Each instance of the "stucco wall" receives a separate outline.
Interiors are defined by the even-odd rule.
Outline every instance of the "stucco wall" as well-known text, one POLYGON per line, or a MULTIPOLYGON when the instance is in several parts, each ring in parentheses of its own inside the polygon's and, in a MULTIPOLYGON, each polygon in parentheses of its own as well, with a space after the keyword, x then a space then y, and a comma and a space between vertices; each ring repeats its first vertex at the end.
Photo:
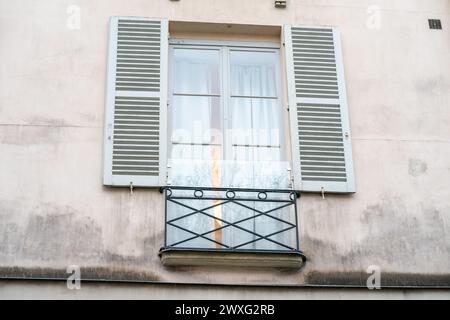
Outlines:
MULTIPOLYGON (((161 284, 131 284, 83 283, 79 290, 68 290, 64 282, 36 281, 2 281, 0 288, 0 298, 5 299, 91 299, 151 299, 174 300, 184 300, 188 297, 195 300, 201 299, 228 300, 288 300, 321 299, 339 300, 344 299, 370 300, 387 299, 408 299, 412 300, 425 299, 447 300, 449 296, 449 290, 414 290, 410 289, 396 290, 382 290, 323 288, 303 288, 299 289, 291 288, 273 288, 261 287, 257 288, 243 287, 207 286, 202 285, 194 286, 167 285, 161 284)), ((170 308, 164 308, 168 312, 170 308)))
POLYGON ((144 279, 168 282, 287 284, 314 283, 365 283, 367 266, 378 265, 385 283, 450 284, 450 2, 446 0, 372 0, 290 0, 287 9, 274 9, 272 0, 182 0, 175 2, 164 0, 128 0, 12 1, 0 0, 0 275, 62 275, 67 265, 81 265, 83 276, 90 278, 144 279), (157 253, 163 243, 164 231, 163 197, 156 191, 138 189, 131 195, 129 190, 102 187, 102 155, 108 20, 114 15, 166 17, 173 20, 272 25, 293 24, 318 25, 335 25, 341 27, 349 104, 357 194, 350 196, 303 195, 300 201, 301 246, 310 261, 300 271, 191 268, 168 269, 161 266, 157 253), (77 5, 81 10, 81 30, 67 28, 67 7, 77 5), (375 4, 380 10, 380 28, 368 28, 368 8, 375 4), (427 18, 441 18, 444 31, 429 30, 427 18))

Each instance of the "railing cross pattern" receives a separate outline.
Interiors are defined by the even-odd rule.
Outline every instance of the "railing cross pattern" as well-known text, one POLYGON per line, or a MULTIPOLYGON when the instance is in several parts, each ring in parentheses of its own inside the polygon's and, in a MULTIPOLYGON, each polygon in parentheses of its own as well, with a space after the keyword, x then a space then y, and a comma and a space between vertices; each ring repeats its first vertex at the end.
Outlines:
POLYGON ((167 224, 192 234, 196 236, 172 244, 173 247, 200 237, 229 249, 236 249, 243 246, 263 240, 271 242, 290 250, 295 250, 295 249, 272 239, 270 237, 290 230, 296 227, 294 224, 268 214, 270 212, 276 211, 293 204, 293 202, 284 205, 264 212, 238 202, 238 200, 227 200, 217 204, 200 209, 197 209, 172 199, 168 196, 168 201, 172 202, 194 211, 193 212, 171 220, 167 221, 167 224), (173 223, 174 222, 198 213, 202 214, 211 218, 225 223, 226 225, 206 232, 201 234, 179 226, 173 223), (252 211, 260 214, 240 220, 233 223, 204 212, 204 211, 226 204, 227 203, 235 203, 252 211), (237 246, 231 247, 220 242, 211 239, 205 236, 209 234, 229 227, 234 227, 248 233, 252 234, 258 238, 237 246), (266 216, 268 217, 290 225, 290 227, 281 230, 265 236, 242 227, 236 225, 249 220, 253 220, 261 216, 266 216))

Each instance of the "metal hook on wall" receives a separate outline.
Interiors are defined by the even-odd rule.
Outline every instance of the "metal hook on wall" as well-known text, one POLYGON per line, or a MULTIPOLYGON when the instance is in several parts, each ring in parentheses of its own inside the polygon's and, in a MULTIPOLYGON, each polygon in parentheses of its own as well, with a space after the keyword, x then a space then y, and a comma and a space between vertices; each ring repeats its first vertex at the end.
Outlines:
POLYGON ((324 187, 321 187, 321 191, 322 199, 325 199, 325 191, 324 187))
POLYGON ((133 194, 133 188, 134 190, 133 183, 133 182, 130 182, 130 194, 133 194))

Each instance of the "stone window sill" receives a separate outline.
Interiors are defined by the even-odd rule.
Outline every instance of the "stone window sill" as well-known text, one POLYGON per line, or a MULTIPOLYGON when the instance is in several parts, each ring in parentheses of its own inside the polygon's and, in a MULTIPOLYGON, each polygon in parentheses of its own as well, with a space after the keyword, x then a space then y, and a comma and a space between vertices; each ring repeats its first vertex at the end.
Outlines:
POLYGON ((165 266, 223 266, 246 267, 277 268, 289 268, 298 269, 302 267, 306 261, 306 257, 300 251, 290 252, 268 252, 262 251, 228 252, 208 250, 204 250, 168 249, 163 248, 160 252, 161 263, 165 266))

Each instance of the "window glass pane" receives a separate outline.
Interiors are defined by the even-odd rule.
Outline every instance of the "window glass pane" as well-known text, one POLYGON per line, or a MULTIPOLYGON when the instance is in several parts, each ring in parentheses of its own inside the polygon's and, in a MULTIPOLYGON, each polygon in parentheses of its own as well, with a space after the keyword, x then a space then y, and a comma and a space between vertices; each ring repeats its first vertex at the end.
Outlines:
MULTIPOLYGON (((204 160, 207 165, 209 166, 213 160, 220 160, 221 156, 221 150, 220 146, 202 145, 180 144, 173 144, 172 149, 171 155, 171 159, 184 160, 204 160)), ((189 161, 185 161, 183 166, 189 165, 189 161)), ((185 172, 182 174, 186 174, 186 170, 185 172)), ((176 163, 181 163, 180 161, 176 163)))
POLYGON ((231 51, 230 54, 231 76, 230 82, 231 86, 231 95, 250 96, 258 96, 275 97, 277 96, 276 81, 276 54, 271 52, 243 51, 231 51))
POLYGON ((174 63, 173 79, 174 93, 203 94, 220 94, 219 50, 187 49, 179 49, 177 48, 173 50, 173 65, 174 63))
POLYGON ((278 100, 268 99, 236 98, 230 98, 230 116, 231 125, 230 132, 232 144, 246 145, 271 146, 280 146, 280 140, 282 136, 280 106, 278 100))
POLYGON ((220 112, 220 98, 216 97, 186 96, 174 96, 172 106, 172 142, 195 143, 221 143, 220 134, 221 127, 220 112))
POLYGON ((171 138, 172 144, 172 148, 170 152, 170 158, 171 168, 169 173, 171 182, 174 185, 212 187, 220 187, 220 165, 222 157, 222 145, 220 99, 219 97, 185 96, 174 96, 172 106, 172 133, 171 138))
POLYGON ((173 145, 172 150, 172 156, 170 160, 170 181, 172 185, 192 186, 203 187, 221 187, 221 167, 222 161, 220 160, 222 156, 220 146, 209 146, 173 145))
MULTIPOLYGON (((289 186, 289 171, 288 173, 289 163, 286 161, 279 161, 275 160, 280 152, 276 151, 270 151, 264 150, 266 152, 273 158, 261 161, 248 158, 224 161, 222 168, 222 184, 226 187, 240 188, 275 189, 287 189, 289 186)), ((236 148, 238 153, 249 155, 250 157, 254 155, 255 148, 248 148, 251 150, 239 150, 236 148)))
POLYGON ((287 188, 289 184, 288 165, 284 158, 281 146, 282 135, 281 108, 278 100, 257 98, 234 98, 230 99, 229 111, 230 127, 228 132, 228 138, 231 144, 230 151, 224 166, 224 181, 227 186, 246 188, 287 188))

